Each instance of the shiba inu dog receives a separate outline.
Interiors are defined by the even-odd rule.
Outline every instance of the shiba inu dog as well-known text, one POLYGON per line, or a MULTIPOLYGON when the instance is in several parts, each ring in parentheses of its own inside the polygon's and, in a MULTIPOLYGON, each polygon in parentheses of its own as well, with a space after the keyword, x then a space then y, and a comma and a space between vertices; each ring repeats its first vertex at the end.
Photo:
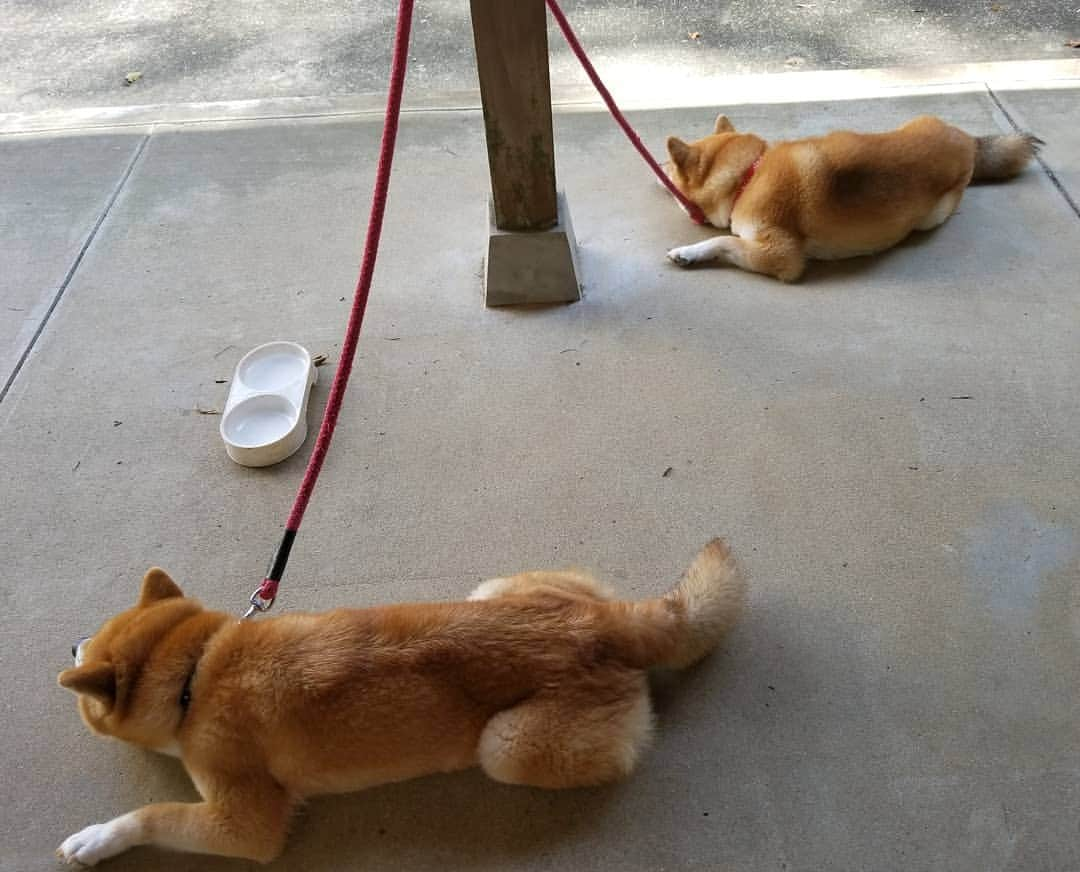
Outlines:
POLYGON ((975 138, 933 116, 921 116, 888 133, 869 134, 841 131, 822 136, 770 145, 754 134, 737 132, 725 115, 718 116, 712 135, 691 143, 672 136, 667 141, 669 177, 683 194, 701 208, 715 228, 730 228, 733 235, 722 235, 670 250, 667 257, 682 267, 719 260, 791 283, 803 275, 807 259, 835 259, 875 253, 894 246, 914 230, 929 230, 941 224, 956 210, 966 187, 973 180, 1005 179, 1017 175, 1033 157, 1041 141, 1030 135, 996 135, 975 138))
POLYGON ((202 607, 156 567, 145 575, 137 605, 113 618, 74 649, 76 664, 59 675, 59 684, 77 693, 80 715, 92 731, 161 752, 179 755, 204 801, 154 804, 82 830, 65 840, 56 853, 67 862, 91 865, 139 844, 269 862, 282 851, 292 810, 303 798, 479 765, 497 781, 548 788, 592 785, 623 777, 632 770, 653 729, 645 670, 689 666, 714 648, 737 619, 743 604, 746 586, 724 542, 714 539, 698 555, 679 584, 665 596, 637 602, 620 601, 593 578, 576 572, 532 572, 483 582, 465 602, 396 605, 284 616, 245 623, 202 607))

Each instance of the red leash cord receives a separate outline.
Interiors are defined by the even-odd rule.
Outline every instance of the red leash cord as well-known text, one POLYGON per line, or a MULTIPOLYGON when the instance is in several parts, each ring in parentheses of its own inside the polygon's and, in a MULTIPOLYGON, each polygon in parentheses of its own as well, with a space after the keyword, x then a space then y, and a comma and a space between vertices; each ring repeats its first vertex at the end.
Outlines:
POLYGON ((695 223, 702 225, 707 223, 706 217, 701 209, 678 190, 648 150, 616 104, 609 91, 600 79, 567 19, 556 0, 546 0, 546 5, 562 32, 569 46, 579 61, 612 115, 630 141, 661 182, 684 208, 695 223))
POLYGON ((386 111, 367 231, 358 280, 337 368, 316 442, 287 520, 283 536, 266 577, 250 598, 251 606, 243 617, 247 618, 272 606, 297 532, 301 523, 329 448, 338 419, 351 371, 372 282, 386 205, 405 77, 414 0, 400 0, 394 44, 386 111))

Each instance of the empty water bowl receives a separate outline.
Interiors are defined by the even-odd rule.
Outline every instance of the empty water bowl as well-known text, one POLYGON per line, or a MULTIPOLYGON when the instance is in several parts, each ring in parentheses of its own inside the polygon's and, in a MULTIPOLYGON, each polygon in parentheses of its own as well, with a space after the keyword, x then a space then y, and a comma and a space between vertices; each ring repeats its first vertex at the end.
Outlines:
POLYGON ((243 357, 237 365, 221 422, 220 431, 230 458, 245 466, 264 466, 279 462, 292 455, 303 444, 307 434, 306 413, 311 386, 317 381, 317 371, 307 350, 296 343, 281 341, 258 346, 243 357))

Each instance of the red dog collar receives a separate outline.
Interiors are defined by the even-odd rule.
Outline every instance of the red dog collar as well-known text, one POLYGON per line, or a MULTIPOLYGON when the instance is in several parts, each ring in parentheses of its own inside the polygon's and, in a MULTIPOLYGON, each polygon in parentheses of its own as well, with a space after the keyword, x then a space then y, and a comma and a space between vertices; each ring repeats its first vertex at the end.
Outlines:
POLYGON ((744 173, 736 190, 732 202, 732 209, 756 172, 759 165, 762 159, 763 155, 759 155, 747 169, 744 173))

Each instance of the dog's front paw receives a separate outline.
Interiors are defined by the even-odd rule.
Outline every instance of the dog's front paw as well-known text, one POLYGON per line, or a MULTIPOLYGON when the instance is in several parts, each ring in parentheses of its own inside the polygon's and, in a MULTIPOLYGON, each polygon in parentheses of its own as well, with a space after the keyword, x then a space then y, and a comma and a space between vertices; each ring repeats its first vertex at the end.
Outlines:
POLYGON ((84 866, 92 866, 127 849, 130 845, 116 820, 108 823, 92 825, 67 838, 56 851, 57 856, 69 864, 78 864, 84 866))
POLYGON ((691 250, 691 246, 684 246, 672 249, 667 252, 667 257, 677 265, 684 268, 692 265, 696 262, 691 250))

